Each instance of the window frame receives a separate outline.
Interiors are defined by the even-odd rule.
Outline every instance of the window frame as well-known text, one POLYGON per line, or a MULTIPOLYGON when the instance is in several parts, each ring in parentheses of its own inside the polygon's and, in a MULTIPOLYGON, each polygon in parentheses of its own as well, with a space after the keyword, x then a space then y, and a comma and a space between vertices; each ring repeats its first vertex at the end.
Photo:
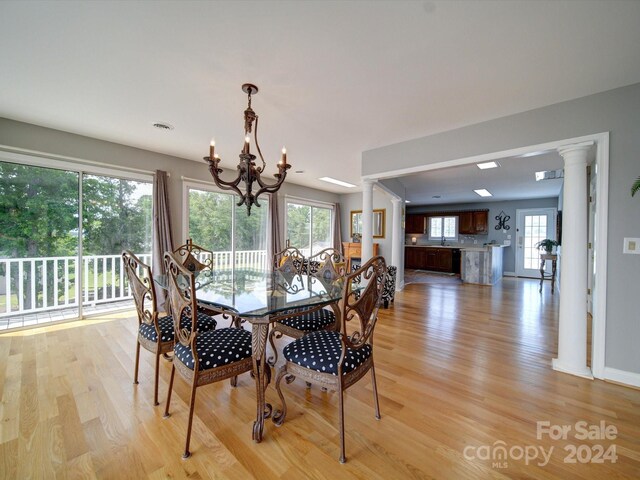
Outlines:
POLYGON ((455 236, 446 236, 444 237, 446 241, 450 241, 457 242, 459 235, 459 217, 455 215, 443 215, 439 216, 429 216, 428 231, 428 238, 430 241, 433 240, 442 241, 442 235, 438 236, 432 236, 432 220, 436 219, 440 219, 440 228, 444 233, 444 224, 446 219, 452 218, 455 224, 454 228, 455 232, 455 236))

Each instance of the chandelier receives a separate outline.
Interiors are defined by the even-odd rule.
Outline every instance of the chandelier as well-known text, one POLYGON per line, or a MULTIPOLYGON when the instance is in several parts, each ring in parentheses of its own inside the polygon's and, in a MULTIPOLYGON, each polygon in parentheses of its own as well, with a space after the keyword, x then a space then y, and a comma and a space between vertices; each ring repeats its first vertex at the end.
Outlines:
POLYGON ((245 204, 247 208, 247 215, 251 215, 251 208, 254 204, 259 207, 258 197, 263 193, 275 193, 286 179, 287 171, 292 166, 287 163, 286 150, 283 146, 281 160, 277 163, 278 173, 274 175, 276 182, 272 184, 265 183, 261 177, 266 167, 258 142, 257 132, 258 128, 258 116, 251 107, 251 97, 258 92, 258 87, 249 83, 242 85, 242 89, 248 96, 248 106, 244 112, 245 136, 243 148, 239 156, 240 160, 237 167, 238 174, 235 180, 226 181, 219 178, 223 171, 219 166, 221 159, 215 152, 215 141, 211 140, 209 156, 202 158, 208 163, 210 172, 217 186, 222 189, 235 191, 240 197, 237 206, 245 204), (257 166, 255 161, 257 157, 250 152, 250 135, 255 120, 255 129, 253 129, 254 140, 256 149, 262 163, 261 167, 257 166), (259 189, 253 194, 254 182, 258 183, 259 189), (238 187, 242 183, 243 191, 238 187))

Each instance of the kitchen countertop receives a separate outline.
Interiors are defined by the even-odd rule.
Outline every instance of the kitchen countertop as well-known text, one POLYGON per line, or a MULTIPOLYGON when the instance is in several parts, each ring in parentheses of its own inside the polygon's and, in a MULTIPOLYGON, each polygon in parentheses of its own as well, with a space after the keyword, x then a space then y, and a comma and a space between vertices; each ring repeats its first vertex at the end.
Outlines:
POLYGON ((444 246, 440 245, 414 245, 406 244, 405 247, 424 248, 445 248, 452 249, 469 250, 484 251, 487 247, 500 248, 504 248, 507 246, 499 244, 493 244, 481 245, 477 244, 447 245, 444 246))

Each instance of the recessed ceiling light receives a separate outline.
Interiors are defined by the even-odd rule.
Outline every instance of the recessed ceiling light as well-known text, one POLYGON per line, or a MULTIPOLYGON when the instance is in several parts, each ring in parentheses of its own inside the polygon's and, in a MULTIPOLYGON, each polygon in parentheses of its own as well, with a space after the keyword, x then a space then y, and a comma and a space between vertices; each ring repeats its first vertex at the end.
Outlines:
POLYGON ((346 182, 329 177, 320 177, 319 180, 330 183, 349 188, 353 188, 357 186, 356 185, 346 182))
POLYGON ((153 126, 154 127, 161 130, 173 130, 174 128, 174 126, 168 123, 164 122, 157 122, 152 124, 153 126))
POLYGON ((489 197, 493 195, 488 191, 489 190, 484 189, 477 189, 473 191, 481 197, 489 197))
POLYGON ((407 204, 412 202, 409 200, 405 200, 405 204, 406 202, 407 204))
POLYGON ((296 174, 300 174, 304 173, 304 170, 296 170, 295 172, 296 174))
POLYGON ((433 195, 432 198, 437 199, 441 198, 441 195, 433 195))
POLYGON ((490 161, 492 162, 479 163, 478 162, 477 167, 482 170, 487 169, 496 168, 500 165, 496 162, 494 161, 490 161))

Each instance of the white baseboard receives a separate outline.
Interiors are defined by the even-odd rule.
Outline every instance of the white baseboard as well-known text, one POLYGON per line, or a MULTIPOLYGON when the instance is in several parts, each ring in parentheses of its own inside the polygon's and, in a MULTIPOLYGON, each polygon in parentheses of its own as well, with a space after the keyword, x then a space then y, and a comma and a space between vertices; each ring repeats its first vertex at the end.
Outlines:
POLYGON ((610 380, 619 383, 635 387, 640 389, 640 373, 629 372, 609 367, 605 367, 603 373, 603 378, 606 380, 610 380))
POLYGON ((515 277, 516 276, 515 272, 510 272, 504 271, 503 274, 503 276, 511 277, 515 277))

